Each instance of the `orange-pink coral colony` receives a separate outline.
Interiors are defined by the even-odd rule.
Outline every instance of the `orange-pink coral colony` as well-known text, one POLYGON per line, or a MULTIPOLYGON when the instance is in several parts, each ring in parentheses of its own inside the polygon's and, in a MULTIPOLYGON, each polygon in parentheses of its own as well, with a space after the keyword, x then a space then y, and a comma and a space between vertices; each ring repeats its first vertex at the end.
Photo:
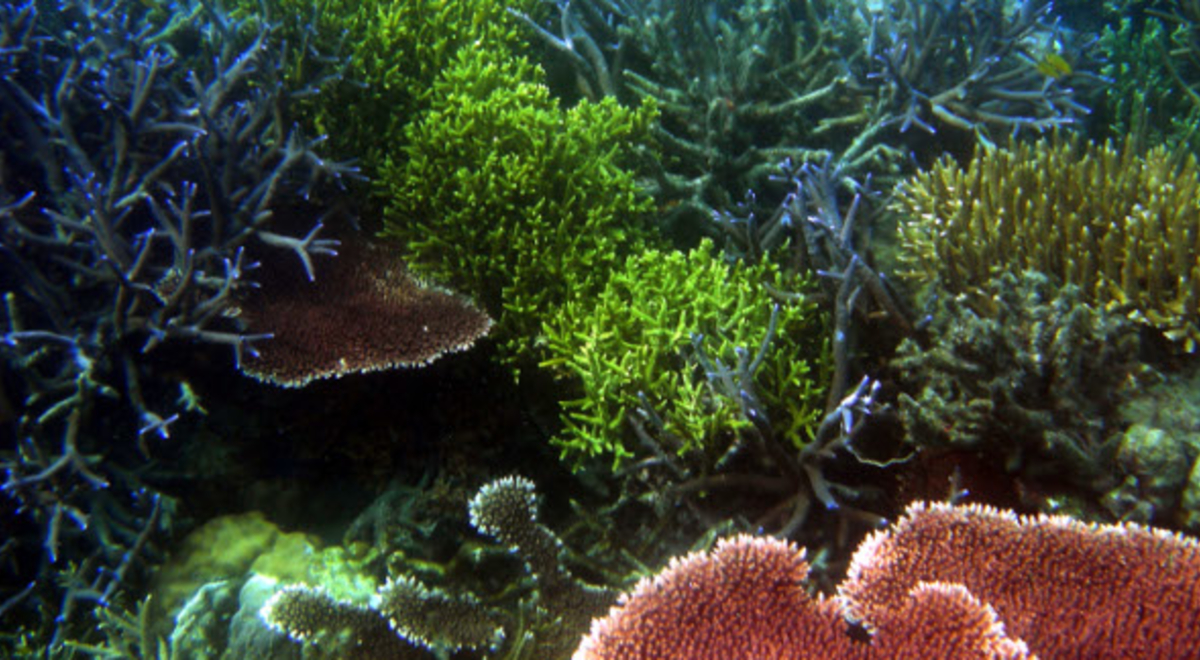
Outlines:
POLYGON ((675 561, 658 576, 642 582, 604 618, 596 621, 574 660, 748 660, 752 658, 1026 658, 1095 657, 1192 658, 1200 646, 1200 551, 1194 540, 1130 525, 1094 526, 1059 517, 1021 518, 985 507, 914 504, 893 528, 876 533, 860 547, 837 599, 809 598, 803 584, 809 568, 796 546, 775 539, 742 536, 722 541, 711 554, 695 553, 675 561), (849 619, 859 621, 872 633, 869 642, 851 635, 849 619))
POLYGON ((1131 524, 1105 525, 1086 524, 1063 516, 1021 517, 989 507, 914 503, 892 529, 875 533, 858 548, 839 595, 849 616, 869 624, 922 581, 956 582, 995 609, 1010 636, 1024 640, 1040 658, 1200 658, 1200 546, 1195 539, 1131 524))

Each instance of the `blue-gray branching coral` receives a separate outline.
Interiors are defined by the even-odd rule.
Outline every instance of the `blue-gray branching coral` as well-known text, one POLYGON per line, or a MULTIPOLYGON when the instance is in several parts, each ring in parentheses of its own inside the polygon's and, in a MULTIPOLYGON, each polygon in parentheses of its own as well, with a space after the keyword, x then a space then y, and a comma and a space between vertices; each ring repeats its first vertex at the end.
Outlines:
POLYGON ((1052 19, 1052 3, 1036 0, 985 0, 970 3, 947 0, 892 0, 888 2, 859 1, 859 12, 870 27, 858 77, 863 87, 877 89, 888 113, 903 131, 913 125, 930 132, 946 125, 974 133, 984 141, 1023 129, 1040 130, 1068 124, 1088 111, 1075 102, 1073 85, 1097 79, 1077 70, 1083 55, 1080 50, 1059 43, 1069 40, 1052 19))
POLYGON ((762 189, 784 157, 799 163, 836 160, 850 176, 867 168, 893 172, 904 154, 881 143, 879 121, 849 86, 846 61, 859 49, 864 29, 847 2, 757 0, 735 3, 699 2, 688 0, 579 0, 558 3, 558 17, 547 28, 522 15, 526 25, 575 69, 585 95, 612 96, 627 102, 649 98, 660 109, 661 119, 655 129, 662 156, 649 153, 653 176, 650 191, 669 208, 662 221, 669 226, 694 232, 693 223, 705 228, 714 211, 729 211, 749 189, 762 189))
POLYGON ((771 181, 778 163, 786 159, 797 164, 828 162, 845 177, 838 185, 851 190, 855 179, 895 177, 911 165, 908 146, 920 152, 924 145, 905 133, 910 129, 963 131, 967 140, 989 141, 1020 129, 1039 130, 1071 123, 1087 112, 1076 100, 1076 89, 1100 80, 1088 72, 1087 55, 1069 32, 1057 29, 1050 2, 1034 0, 854 0, 841 2, 754 0, 733 4, 684 0, 580 0, 559 3, 552 23, 518 15, 538 38, 575 70, 583 95, 654 100, 662 118, 655 129, 662 156, 648 158, 654 178, 649 191, 669 208, 662 222, 673 228, 698 222, 701 232, 714 229, 704 223, 715 213, 735 211, 748 189, 757 191, 764 204, 748 203, 762 214, 778 199, 771 181))
MULTIPOLYGON (((320 141, 307 139, 284 120, 287 98, 277 83, 286 46, 271 41, 269 25, 246 30, 209 1, 185 2, 176 9, 187 21, 156 22, 146 6, 114 0, 63 0, 0 7, 0 267, 5 298, 1 353, 22 384, 17 449, 0 455, 5 478, 0 490, 44 529, 41 541, 49 565, 85 567, 63 586, 56 625, 59 640, 83 602, 110 600, 160 520, 163 503, 132 476, 150 437, 166 437, 177 415, 197 403, 186 384, 176 393, 149 386, 152 351, 163 343, 180 341, 230 345, 241 355, 255 339, 234 324, 237 290, 250 285, 251 250, 292 252, 311 278, 313 258, 333 253, 333 246, 318 235, 319 223, 304 235, 272 230, 273 208, 353 172, 323 159, 312 148, 320 141), (137 424, 102 419, 100 411, 133 409, 137 424), (193 66, 179 66, 186 54, 174 44, 187 42, 193 66)), ((53 598, 55 580, 46 579, 40 598, 53 598)))

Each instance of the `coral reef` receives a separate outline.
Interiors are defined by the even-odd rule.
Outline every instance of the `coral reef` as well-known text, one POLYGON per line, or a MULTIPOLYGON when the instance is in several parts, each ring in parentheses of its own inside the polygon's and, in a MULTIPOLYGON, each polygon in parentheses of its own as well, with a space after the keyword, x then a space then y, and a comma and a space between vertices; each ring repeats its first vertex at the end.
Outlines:
POLYGON ((22 413, 17 425, 18 447, 5 447, 3 492, 41 527, 47 575, 38 583, 39 599, 60 603, 44 609, 55 646, 86 616, 82 604, 110 602, 155 535, 169 523, 172 506, 141 481, 152 438, 165 438, 180 415, 199 406, 185 381, 159 381, 151 368, 159 347, 172 344, 228 346, 239 356, 262 337, 246 334, 232 318, 236 291, 251 284, 252 253, 279 250, 305 260, 330 252, 330 243, 311 234, 305 239, 275 231, 271 210, 283 201, 299 201, 354 173, 351 168, 323 159, 314 149, 321 139, 309 139, 286 120, 287 97, 279 87, 282 49, 267 47, 268 25, 247 33, 216 5, 181 7, 181 16, 193 16, 193 29, 151 20, 147 8, 111 0, 8 4, 0 13, 3 24, 0 143, 5 145, 0 170, 0 261, 5 283, 3 356, 21 381, 22 413), (202 67, 180 69, 178 51, 184 37, 200 39, 190 46, 208 56, 202 67))
POLYGON ((900 382, 899 408, 910 444, 922 450, 969 450, 991 456, 1040 494, 1042 500, 1027 503, 1031 506, 1054 509, 1052 501, 1074 488, 1094 499, 1116 486, 1113 465, 1120 426, 1118 407, 1137 368, 1138 337, 1133 324, 1123 317, 1083 303, 1078 287, 1056 288, 1042 275, 1028 272, 1019 277, 1005 272, 977 295, 942 298, 923 339, 919 336, 902 342, 891 365, 900 382))
POLYGON ((497 635, 485 609, 473 601, 462 599, 455 600, 412 581, 386 583, 379 591, 380 608, 337 599, 320 589, 297 584, 284 587, 275 593, 262 607, 261 616, 266 623, 296 641, 315 645, 335 657, 368 660, 429 658, 428 649, 437 648, 452 650, 466 646, 488 646, 497 635), (411 626, 410 619, 397 619, 406 613, 416 620, 433 618, 436 624, 411 626))
POLYGON ((245 356, 239 366, 242 372, 264 381, 290 387, 301 387, 316 379, 428 364, 445 354, 465 350, 491 329, 491 319, 467 300, 441 289, 425 286, 410 274, 394 248, 353 239, 340 241, 337 259, 320 265, 312 282, 289 276, 260 278, 259 286, 240 297, 237 304, 240 320, 252 333, 270 336, 252 356, 245 356))
POLYGON ((72 660, 534 659, 813 657, 1190 657, 1199 627, 1197 542, 1140 525, 1200 531, 1200 162, 1200 0, 65 0, 18 0, 0 6, 0 642, 0 657, 72 660))
POLYGON ((563 657, 575 645, 591 618, 604 611, 613 601, 615 594, 606 588, 583 583, 570 573, 562 563, 563 544, 550 530, 538 522, 537 498, 533 483, 521 477, 505 477, 491 482, 480 489, 468 506, 472 525, 481 532, 491 536, 522 558, 528 571, 536 580, 536 593, 530 622, 525 624, 513 646, 527 649, 538 657, 563 657))
POLYGON ((649 250, 629 258, 597 297, 566 304, 560 317, 544 326, 548 359, 541 364, 579 381, 582 396, 564 401, 563 428, 553 440, 577 473, 587 472, 599 458, 612 459, 612 472, 639 486, 664 518, 679 517, 681 505, 704 529, 714 530, 730 523, 791 536, 811 521, 814 502, 850 522, 873 524, 879 518, 871 513, 873 490, 833 482, 825 475, 825 463, 843 449, 855 453, 850 444, 876 410, 877 384, 867 377, 844 389, 838 399, 826 400, 829 360, 824 321, 805 292, 805 279, 786 276, 771 261, 727 263, 707 239, 689 253, 649 250))
POLYGON ((1115 463, 1120 482, 1104 501, 1113 514, 1138 522, 1152 522, 1176 526, 1194 533, 1200 528, 1200 439, 1200 398, 1197 393, 1200 382, 1194 372, 1160 375, 1129 395, 1120 412, 1122 421, 1130 425, 1121 438, 1115 463))
POLYGON ((409 127, 405 160, 390 162, 379 185, 389 197, 385 234, 400 240, 410 254, 410 267, 470 294, 497 318, 496 337, 512 356, 530 356, 542 322, 571 298, 599 292, 610 268, 643 243, 645 233, 639 226, 650 205, 626 169, 633 144, 645 141, 654 110, 651 104, 629 111, 610 101, 580 104, 564 112, 541 83, 542 71, 525 60, 491 48, 462 49, 432 87, 429 110, 409 127))
POLYGON ((732 211, 747 191, 767 189, 774 167, 786 158, 798 164, 829 161, 847 177, 896 177, 910 165, 909 148, 924 152, 927 141, 906 133, 912 125, 934 134, 940 127, 967 133, 966 141, 988 143, 996 136, 1069 124, 1088 112, 1075 101, 1075 86, 1096 86, 1084 48, 1055 26, 1049 2, 909 0, 843 2, 756 0, 731 6, 666 0, 584 1, 558 4, 557 24, 550 28, 518 13, 551 52, 570 64, 587 97, 614 96, 622 100, 655 99, 663 114, 655 133, 662 145, 653 193, 671 208, 661 220, 670 230, 685 233, 712 230, 704 225, 714 212, 732 211), (1060 65, 1047 74, 1047 60, 1060 65))
POLYGON ((340 157, 353 158, 368 176, 376 178, 388 158, 395 158, 404 145, 405 127, 429 106, 434 81, 451 63, 459 48, 484 45, 502 50, 519 49, 523 41, 520 29, 506 12, 508 6, 535 12, 538 3, 527 0, 411 0, 393 1, 303 0, 238 0, 236 13, 254 21, 263 16, 277 24, 273 36, 279 41, 301 45, 284 67, 283 78, 290 90, 308 90, 326 72, 337 76, 321 95, 306 95, 298 104, 297 114, 303 125, 330 137, 328 149, 340 157))
POLYGON ((1121 16, 1103 30, 1097 46, 1105 53, 1105 63, 1099 71, 1113 84, 1106 86, 1102 104, 1097 107, 1097 120, 1107 122, 1105 129, 1106 137, 1119 139, 1133 134, 1144 149, 1164 145, 1171 149, 1185 147, 1194 151, 1196 146, 1195 133, 1200 121, 1200 103, 1190 94, 1179 94, 1177 80, 1170 66, 1167 52, 1170 27, 1157 17, 1121 16))
POLYGON ((662 153, 651 160, 655 167, 651 192, 666 209, 659 222, 671 232, 685 235, 711 231, 713 211, 730 211, 749 190, 763 189, 780 161, 815 162, 833 159, 851 175, 869 169, 896 174, 905 156, 881 141, 887 121, 855 88, 846 65, 860 51, 867 27, 846 4, 809 0, 797 3, 757 0, 732 6, 665 0, 637 0, 612 3, 598 0, 558 4, 557 24, 548 29, 526 16, 521 16, 543 43, 572 66, 587 98, 614 97, 626 102, 653 100, 663 113, 655 132, 662 153))
MULTIPOLYGON (((1194 153, 1197 145, 1195 136, 1200 123, 1200 3, 1192 0, 1175 0, 1147 7, 1141 44, 1158 35, 1160 40, 1155 50, 1147 53, 1149 64, 1134 68, 1140 75, 1134 81, 1148 83, 1134 98, 1145 98, 1146 112, 1154 115, 1145 119, 1146 127, 1142 130, 1155 131, 1150 125, 1154 119, 1166 119, 1159 124, 1159 130, 1169 126, 1166 136, 1167 143, 1183 145, 1194 153)), ((1131 53, 1118 48, 1114 53, 1119 61, 1124 62, 1139 54, 1136 41, 1131 53)))
POLYGON ((864 0, 858 4, 870 26, 860 82, 877 89, 889 115, 899 122, 902 133, 912 125, 934 134, 940 126, 971 132, 986 145, 995 138, 1025 130, 1039 131, 1071 123, 1088 111, 1075 103, 1072 85, 1081 82, 1080 50, 1069 46, 1069 35, 1055 28, 1051 2, 995 0, 965 3, 951 0, 897 0, 881 3, 864 0))
POLYGON ((614 595, 606 589, 584 584, 571 575, 560 562, 562 542, 549 530, 537 522, 536 494, 532 482, 518 477, 505 477, 481 487, 469 506, 471 522, 478 531, 492 536, 522 558, 535 585, 530 598, 518 605, 519 612, 500 612, 469 593, 453 595, 426 586, 408 574, 389 578, 369 604, 339 599, 320 588, 294 584, 282 588, 263 605, 262 618, 271 626, 298 641, 316 645, 324 652, 347 658, 426 658, 430 651, 443 653, 465 647, 490 648, 508 658, 562 658, 576 645, 589 620, 609 607, 614 595))
POLYGON ((671 453, 704 455, 702 462, 710 467, 743 442, 745 427, 759 424, 794 447, 804 446, 821 415, 824 354, 821 320, 811 301, 801 294, 777 306, 769 291, 800 291, 806 283, 795 278, 787 279, 771 263, 728 264, 707 240, 688 253, 648 250, 629 258, 596 297, 571 301, 544 326, 548 358, 542 364, 581 381, 584 396, 564 403, 564 429, 555 441, 574 462, 585 456, 611 456, 616 466, 642 454, 628 418, 652 424, 658 433, 672 438, 671 453))
POLYGON ((906 216, 900 230, 912 279, 937 284, 953 294, 979 290, 998 273, 1036 270, 1058 283, 1078 286, 1086 302, 1126 313, 1130 318, 1158 329, 1190 353, 1200 336, 1200 221, 1200 177, 1195 156, 1177 157, 1161 146, 1142 154, 1130 140, 1121 149, 1111 144, 1097 145, 1059 135, 1052 139, 981 151, 964 167, 947 158, 904 183, 897 191, 893 209, 906 216))
POLYGON ((848 658, 951 657, 960 658, 1095 657, 1186 657, 1195 647, 1200 605, 1194 596, 1200 555, 1196 542, 1166 532, 1129 525, 1091 526, 1063 517, 1020 518, 988 507, 917 504, 910 506, 902 520, 862 542, 836 599, 810 598, 803 587, 808 570, 802 551, 787 542, 746 536, 723 540, 712 553, 696 553, 674 561, 663 573, 643 581, 602 619, 596 621, 577 651, 576 660, 615 658, 728 658, 733 657, 848 658), (852 633, 851 622, 865 626, 869 639, 852 633))
POLYGON ((993 612, 966 594, 958 593, 942 585, 924 585, 926 589, 915 591, 899 612, 890 612, 886 622, 896 625, 878 630, 870 645, 851 636, 836 601, 823 597, 811 599, 804 588, 809 569, 803 551, 788 543, 769 538, 744 535, 720 541, 712 553, 696 553, 674 560, 665 571, 640 583, 605 619, 597 620, 577 651, 574 660, 711 659, 769 657, 786 659, 936 657, 972 658, 1025 657, 1023 645, 1006 637, 993 612))
POLYGON ((1196 625, 1200 612, 1195 586, 1200 568, 1200 548, 1196 541, 1167 531, 1130 524, 1106 525, 1086 524, 1064 516, 1022 517, 989 507, 915 503, 889 530, 879 531, 860 545, 839 593, 851 618, 868 621, 903 601, 919 584, 945 582, 960 584, 995 610, 1007 633, 1028 643, 1030 652, 1045 658, 1072 657, 1187 657, 1198 645, 1196 625))
POLYGON ((171 559, 163 564, 156 573, 150 589, 148 616, 154 628, 175 617, 188 599, 204 584, 232 579, 241 579, 253 566, 260 573, 284 580, 295 581, 308 578, 307 567, 316 548, 313 540, 300 533, 285 533, 257 511, 217 517, 205 522, 176 545, 171 559))

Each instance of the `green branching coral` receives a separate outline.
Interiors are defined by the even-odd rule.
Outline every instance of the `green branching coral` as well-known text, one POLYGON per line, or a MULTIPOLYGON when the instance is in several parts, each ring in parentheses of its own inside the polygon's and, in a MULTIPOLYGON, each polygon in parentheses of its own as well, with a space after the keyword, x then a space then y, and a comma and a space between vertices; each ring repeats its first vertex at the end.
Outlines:
POLYGON ((965 168, 946 158, 898 188, 894 207, 909 219, 900 229, 912 276, 927 282, 936 281, 953 293, 980 292, 997 273, 1033 270, 1049 275, 1056 284, 1078 285, 1086 302, 1126 313, 1131 319, 1156 327, 1191 352, 1200 338, 1200 166, 1194 156, 1178 157, 1161 146, 1141 155, 1128 141, 1123 149, 1057 138, 1003 149, 981 150, 965 168))
MULTIPOLYGON (((1194 150, 1198 143, 1196 133, 1200 126, 1200 104, 1194 96, 1179 91, 1181 86, 1175 79, 1169 53, 1171 36, 1161 20, 1152 17, 1138 22, 1125 15, 1116 26, 1105 27, 1098 42, 1106 57, 1101 73, 1113 83, 1105 87, 1105 99, 1099 115, 1108 119, 1107 134, 1114 136, 1136 134, 1146 146, 1167 145, 1173 147, 1181 145, 1194 150)), ((1175 36, 1183 34, 1183 27, 1174 31, 1175 36)))
MULTIPOLYGON (((405 125, 429 104, 431 87, 438 76, 452 61, 458 49, 466 45, 518 51, 525 43, 524 35, 506 9, 510 7, 533 12, 539 3, 533 0, 265 0, 266 18, 276 24, 276 38, 313 47, 292 49, 300 55, 289 62, 283 76, 290 89, 301 90, 312 83, 313 76, 330 75, 336 56, 341 82, 328 93, 301 104, 303 125, 310 131, 329 136, 333 153, 341 157, 359 159, 366 174, 374 176, 386 157, 402 146, 405 125)), ((239 11, 259 15, 261 0, 236 0, 239 11)))
POLYGON ((707 239, 690 253, 650 250, 630 258, 596 298, 572 301, 544 327, 550 358, 543 364, 582 382, 582 397, 565 403, 565 428, 556 441, 570 457, 608 455, 618 462, 641 452, 628 419, 633 416, 659 428, 661 434, 678 440, 678 453, 704 453, 711 468, 758 416, 775 436, 803 444, 822 411, 822 369, 826 363, 814 304, 799 295, 782 304, 775 318, 774 339, 770 339, 774 304, 770 291, 792 290, 803 284, 785 276, 770 262, 728 264, 707 239))
POLYGON ((385 234, 401 240, 409 250, 413 267, 476 297, 498 320, 495 334, 512 356, 528 355, 544 320, 569 298, 593 294, 602 287, 609 270, 643 242, 642 222, 651 205, 627 169, 633 145, 645 141, 656 112, 651 104, 632 111, 609 100, 598 103, 585 102, 562 111, 543 83, 542 69, 495 49, 462 49, 433 87, 430 108, 409 130, 405 161, 389 161, 379 188, 390 198, 385 215, 385 234))

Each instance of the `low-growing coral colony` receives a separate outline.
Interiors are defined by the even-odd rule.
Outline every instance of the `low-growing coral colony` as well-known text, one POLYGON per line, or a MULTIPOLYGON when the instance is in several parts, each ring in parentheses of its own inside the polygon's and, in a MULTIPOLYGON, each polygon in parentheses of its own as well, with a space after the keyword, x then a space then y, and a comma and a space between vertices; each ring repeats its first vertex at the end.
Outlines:
POLYGON ((858 658, 1200 658, 1200 0, 13 0, 0 7, 0 658, 143 660, 734 660, 858 658))

